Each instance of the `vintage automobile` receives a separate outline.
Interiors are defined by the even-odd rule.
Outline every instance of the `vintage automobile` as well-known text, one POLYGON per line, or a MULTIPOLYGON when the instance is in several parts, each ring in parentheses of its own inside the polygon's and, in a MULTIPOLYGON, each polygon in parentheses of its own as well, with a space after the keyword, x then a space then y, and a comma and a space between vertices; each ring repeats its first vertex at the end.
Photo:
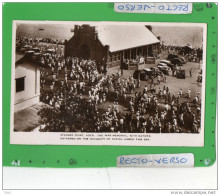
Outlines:
POLYGON ((179 58, 180 57, 176 54, 169 54, 167 58, 167 60, 171 60, 175 58, 179 58))
POLYGON ((180 79, 185 79, 185 70, 179 69, 177 70, 176 71, 176 77, 180 79))
POLYGON ((164 63, 164 65, 160 64, 158 64, 157 68, 158 66, 158 68, 163 74, 168 75, 169 75, 169 73, 171 70, 172 69, 167 66, 166 64, 166 67, 164 63))
POLYGON ((161 71, 157 68, 159 67, 152 67, 149 69, 156 72, 160 72, 161 71))
POLYGON ((183 57, 179 57, 179 58, 182 63, 182 64, 186 64, 186 59, 183 57))
POLYGON ((38 61, 40 61, 42 56, 42 54, 38 52, 39 53, 35 53, 32 55, 32 59, 38 61))
POLYGON ((49 53, 45 53, 41 55, 43 56, 43 57, 47 59, 52 55, 49 53))
POLYGON ((30 50, 32 47, 30 45, 26 45, 22 47, 21 46, 20 52, 22 53, 26 53, 26 51, 30 50))
POLYGON ((40 52, 40 48, 36 47, 31 50, 35 51, 35 53, 39 53, 40 52))
POLYGON ((152 67, 149 69, 153 71, 153 76, 156 77, 159 75, 160 75, 164 74, 160 71, 158 67, 152 67))
POLYGON ((55 50, 53 49, 48 49, 47 48, 46 53, 50 53, 51 54, 55 53, 55 50))
POLYGON ((167 60, 163 59, 165 60, 161 60, 159 64, 161 63, 165 64, 172 69, 174 68, 174 65, 170 62, 172 61, 167 60))
POLYGON ((175 58, 171 60, 171 63, 175 65, 182 66, 183 64, 181 59, 179 58, 175 58))
POLYGON ((139 70, 135 70, 133 76, 134 79, 137 79, 138 77, 139 74, 140 76, 140 80, 145 81, 146 81, 153 76, 153 71, 150 69, 144 68, 146 69, 139 70))
POLYGON ((159 67, 168 67, 167 64, 161 62, 156 66, 159 67))
POLYGON ((34 54, 35 52, 32 50, 27 50, 29 51, 25 51, 25 55, 28 56, 26 55, 30 56, 34 54))
POLYGON ((171 63, 172 64, 176 65, 181 66, 186 63, 186 59, 183 57, 176 54, 169 54, 167 58, 167 61, 168 59, 171 63))

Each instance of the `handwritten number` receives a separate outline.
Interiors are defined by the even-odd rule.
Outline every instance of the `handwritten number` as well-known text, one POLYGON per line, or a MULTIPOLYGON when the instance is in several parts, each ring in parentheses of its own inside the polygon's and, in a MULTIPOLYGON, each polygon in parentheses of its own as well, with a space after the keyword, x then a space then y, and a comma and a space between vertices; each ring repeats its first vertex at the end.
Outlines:
POLYGON ((170 9, 170 5, 166 5, 168 6, 168 9, 166 10, 173 10, 171 9, 170 9))

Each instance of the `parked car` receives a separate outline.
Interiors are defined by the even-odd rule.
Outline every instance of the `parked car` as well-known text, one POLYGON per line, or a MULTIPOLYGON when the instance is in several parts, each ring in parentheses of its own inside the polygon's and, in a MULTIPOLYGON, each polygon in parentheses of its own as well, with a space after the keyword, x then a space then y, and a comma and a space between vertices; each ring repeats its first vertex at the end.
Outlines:
POLYGON ((30 45, 26 45, 22 47, 21 46, 20 52, 23 53, 24 53, 32 48, 30 45))
POLYGON ((167 60, 171 60, 175 58, 179 58, 180 57, 176 54, 169 54, 167 58, 167 60))
POLYGON ((35 51, 35 53, 39 53, 40 52, 40 48, 36 47, 31 50, 35 51))
POLYGON ((40 61, 42 56, 42 54, 40 53, 35 53, 32 55, 32 59, 38 61, 40 61))
POLYGON ((185 79, 185 70, 180 70, 180 69, 176 71, 176 77, 181 79, 185 79))
POLYGON ((183 64, 181 59, 179 58, 175 58, 171 60, 171 63, 175 65, 182 66, 183 64))
POLYGON ((167 60, 170 60, 171 64, 178 65, 180 66, 186 63, 186 59, 183 57, 176 54, 169 54, 167 58, 167 60))
POLYGON ((166 66, 162 66, 158 65, 158 68, 163 74, 168 75, 169 75, 169 73, 171 70, 172 69, 166 66))
POLYGON ((55 53, 55 50, 53 49, 47 49, 46 53, 50 53, 51 54, 55 53))
POLYGON ((52 55, 49 53, 45 53, 41 55, 43 56, 47 59, 52 55))
POLYGON ((181 59, 182 64, 186 64, 186 59, 183 57, 179 57, 180 61, 181 59))
POLYGON ((34 54, 35 52, 32 50, 27 50, 29 51, 25 51, 25 55, 29 55, 30 56, 34 54))
POLYGON ((156 72, 160 72, 161 71, 157 68, 159 67, 152 67, 149 69, 156 72))
POLYGON ((174 68, 174 65, 170 62, 172 61, 167 60, 163 59, 165 60, 161 60, 159 64, 162 63, 166 64, 166 65, 172 69, 174 68))
POLYGON ((163 63, 160 62, 157 66, 158 67, 168 67, 167 64, 163 63))
POLYGON ((153 71, 152 70, 148 68, 145 68, 143 69, 149 77, 153 76, 153 71))
POLYGON ((152 75, 153 77, 153 71, 149 69, 143 69, 141 70, 135 70, 133 74, 133 78, 136 79, 138 79, 138 75, 140 75, 140 80, 144 81, 148 80, 152 75))
POLYGON ((153 76, 156 77, 159 75, 162 75, 162 73, 159 69, 158 67, 152 67, 149 69, 153 71, 153 76), (155 73, 155 74, 154 75, 154 73, 155 73))

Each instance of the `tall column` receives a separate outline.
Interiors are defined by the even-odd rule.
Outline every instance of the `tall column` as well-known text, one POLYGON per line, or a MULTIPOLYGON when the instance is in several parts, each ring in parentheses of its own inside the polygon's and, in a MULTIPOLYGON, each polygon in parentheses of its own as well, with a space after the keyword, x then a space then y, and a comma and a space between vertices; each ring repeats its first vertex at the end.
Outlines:
POLYGON ((135 59, 137 59, 137 46, 135 49, 136 54, 135 59))
POLYGON ((148 56, 148 44, 147 46, 147 58, 148 56))
POLYGON ((130 52, 130 60, 131 58, 131 49, 129 50, 130 52))

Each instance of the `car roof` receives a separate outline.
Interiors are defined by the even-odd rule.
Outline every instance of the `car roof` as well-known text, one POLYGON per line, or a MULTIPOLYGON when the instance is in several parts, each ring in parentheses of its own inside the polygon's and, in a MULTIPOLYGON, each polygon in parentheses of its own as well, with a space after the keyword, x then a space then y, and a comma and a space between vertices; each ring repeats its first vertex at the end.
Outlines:
POLYGON ((30 50, 29 50, 25 53, 34 53, 36 51, 30 50))
POLYGON ((172 63, 168 60, 163 59, 164 60, 159 61, 163 63, 163 62, 170 63, 172 63))
POLYGON ((157 65, 161 65, 166 66, 168 65, 164 63, 160 63, 157 65))
POLYGON ((41 55, 41 53, 36 53, 33 55, 41 55))
POLYGON ((152 71, 152 70, 148 68, 144 68, 143 70, 148 71, 152 71))

